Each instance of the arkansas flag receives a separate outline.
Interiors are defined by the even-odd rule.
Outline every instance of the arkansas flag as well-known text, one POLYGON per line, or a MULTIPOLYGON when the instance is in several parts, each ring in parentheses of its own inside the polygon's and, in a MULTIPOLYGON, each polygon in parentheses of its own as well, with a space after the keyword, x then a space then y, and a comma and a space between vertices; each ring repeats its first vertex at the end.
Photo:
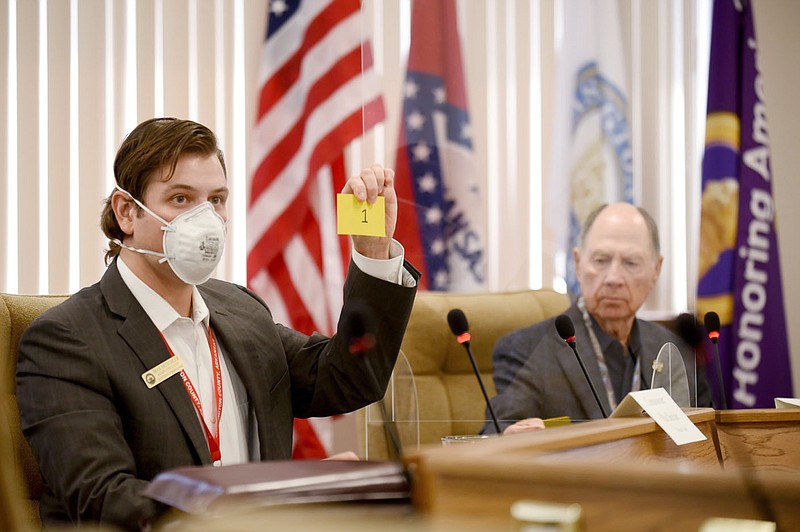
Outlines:
MULTIPOLYGON (((718 343, 721 371, 727 406, 734 409, 774 407, 774 397, 793 397, 775 218, 769 143, 763 80, 759 71, 758 52, 750 3, 733 0, 715 0, 711 41, 705 151, 703 160, 698 295, 698 311, 701 316, 712 310, 719 315, 721 327, 718 343)), ((718 382, 709 374, 709 381, 716 386, 715 398, 721 398, 718 382)))
POLYGON ((403 104, 396 163, 396 189, 400 205, 395 238, 405 246, 405 256, 422 270, 422 286, 433 290, 462 291, 479 290, 485 286, 485 257, 482 232, 483 208, 474 173, 472 143, 454 0, 415 0, 412 7, 411 36, 406 78, 403 87, 403 104))
MULTIPOLYGON (((342 307, 342 288, 345 268, 349 258, 348 242, 336 234, 335 193, 343 188, 346 178, 343 153, 347 145, 384 118, 381 86, 374 70, 369 44, 362 35, 359 0, 273 0, 269 2, 268 25, 260 63, 260 89, 256 122, 254 127, 250 193, 247 226, 248 255, 247 274, 249 287, 266 300, 276 321, 306 334, 316 331, 329 335, 333 333, 342 307)), ((328 451, 308 420, 296 420, 294 458, 324 457, 328 451)), ((329 424, 315 420, 318 429, 329 424)))

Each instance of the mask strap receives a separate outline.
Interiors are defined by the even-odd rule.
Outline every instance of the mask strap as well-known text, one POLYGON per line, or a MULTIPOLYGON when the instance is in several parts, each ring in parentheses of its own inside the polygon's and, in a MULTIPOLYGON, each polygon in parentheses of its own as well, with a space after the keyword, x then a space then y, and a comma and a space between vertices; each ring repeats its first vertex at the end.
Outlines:
POLYGON ((159 221, 164 225, 161 229, 165 231, 174 231, 169 222, 168 222, 147 207, 127 191, 123 189, 117 184, 115 184, 115 188, 121 192, 129 196, 129 198, 137 204, 137 205, 159 221))
POLYGON ((111 241, 116 244, 125 249, 143 254, 147 254, 155 256, 160 258, 159 263, 165 263, 168 259, 167 255, 163 253, 157 252, 150 250, 142 249, 127 245, 118 239, 112 239, 111 241))

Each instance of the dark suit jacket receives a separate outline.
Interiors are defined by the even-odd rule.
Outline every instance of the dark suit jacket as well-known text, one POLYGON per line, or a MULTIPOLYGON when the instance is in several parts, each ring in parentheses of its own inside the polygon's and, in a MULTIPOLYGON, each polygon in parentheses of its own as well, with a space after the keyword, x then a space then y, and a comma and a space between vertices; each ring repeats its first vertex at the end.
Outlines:
MULTIPOLYGON (((138 527, 165 509, 139 494, 150 479, 162 471, 181 466, 211 464, 207 443, 192 403, 178 373, 149 390, 140 375, 170 357, 160 333, 124 283, 114 261, 98 283, 82 290, 35 320, 20 339, 17 372, 17 390, 22 428, 32 447, 46 484, 40 508, 44 523, 99 521, 125 528, 138 527)), ((351 356, 344 333, 330 338, 315 334, 309 337, 275 323, 265 303, 248 289, 214 279, 198 287, 209 309, 211 324, 223 353, 243 381, 250 407, 257 421, 261 460, 291 458, 293 417, 327 416, 352 411, 381 398, 397 357, 416 290, 370 277, 351 264, 344 288, 345 310, 356 301, 376 316, 378 345, 368 355, 379 383, 374 382, 360 357, 351 356)))
MULTIPOLYGON (((528 327, 511 332, 497 341, 493 354, 493 373, 497 394, 491 402, 502 431, 516 421, 532 417, 549 418, 568 415, 572 420, 583 420, 603 417, 572 349, 557 335, 554 317, 528 327)), ((665 342, 672 342, 680 349, 687 375, 692 406, 696 397, 698 406, 711 406, 710 392, 701 367, 697 371, 699 387, 696 382, 694 353, 692 349, 676 335, 661 325, 637 319, 635 324, 641 341, 640 357, 643 376, 642 389, 649 388, 653 373, 652 364, 665 342)), ((580 310, 574 304, 566 312, 574 324, 577 349, 606 412, 611 412, 597 360, 580 310)), ((482 429, 486 434, 495 432, 493 423, 487 422, 482 429)))

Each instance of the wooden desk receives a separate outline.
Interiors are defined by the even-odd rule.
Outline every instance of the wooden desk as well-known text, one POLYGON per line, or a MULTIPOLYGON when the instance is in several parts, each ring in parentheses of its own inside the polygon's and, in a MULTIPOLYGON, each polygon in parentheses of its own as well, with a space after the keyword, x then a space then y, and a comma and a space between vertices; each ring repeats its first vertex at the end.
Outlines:
POLYGON ((716 412, 716 427, 719 440, 718 444, 723 464, 726 468, 732 467, 759 470, 792 471, 796 473, 800 470, 800 409, 755 409, 751 410, 725 410, 716 412))
MULTIPOLYGON (((513 502, 523 499, 565 504, 578 503, 582 506, 587 530, 626 530, 630 529, 695 530, 710 517, 732 517, 746 519, 775 519, 783 529, 800 529, 800 476, 784 471, 722 467, 715 412, 710 409, 687 410, 689 417, 708 438, 704 441, 677 447, 650 418, 607 419, 447 447, 426 447, 407 459, 414 471, 414 503, 428 516, 441 518, 468 513, 474 520, 496 528, 510 526, 509 508, 513 502)), ((800 453, 786 449, 787 454, 800 453)))
POLYGON ((783 473, 769 472, 754 479, 743 476, 740 472, 704 469, 676 468, 657 463, 643 468, 637 465, 588 463, 553 463, 546 457, 534 457, 521 463, 517 457, 497 456, 474 459, 468 464, 453 456, 427 468, 427 498, 414 501, 426 515, 438 518, 468 514, 477 522, 497 528, 510 527, 509 509, 514 502, 525 499, 562 504, 581 504, 587 531, 624 530, 697 530, 702 523, 713 517, 776 520, 784 530, 800 530, 800 479, 783 473))
POLYGON ((715 417, 713 409, 687 409, 687 414, 706 437, 705 441, 678 446, 648 417, 606 419, 561 426, 539 431, 479 440, 471 444, 464 443, 453 446, 430 445, 421 447, 419 451, 407 455, 407 460, 414 467, 423 467, 427 464, 448 458, 455 453, 465 461, 487 456, 515 456, 521 459, 536 455, 546 455, 554 461, 568 461, 583 460, 609 462, 642 463, 686 461, 719 469, 721 461, 714 442, 714 425, 715 417))
POLYGON ((448 446, 429 445, 406 457, 413 479, 413 505, 336 504, 230 508, 217 516, 203 515, 165 524, 171 530, 216 530, 290 527, 300 519, 305 528, 336 530, 380 529, 434 532, 454 530, 509 530, 514 526, 510 514, 511 505, 521 500, 581 506, 586 531, 653 530, 675 531, 696 530, 712 516, 777 521, 780 530, 800 530, 800 475, 794 465, 799 452, 796 411, 716 412, 710 409, 687 409, 688 418, 706 435, 706 440, 682 446, 675 445, 652 420, 646 417, 607 419, 448 446), (781 457, 780 464, 753 458, 746 467, 737 467, 738 456, 749 451, 767 450, 767 458, 781 457))

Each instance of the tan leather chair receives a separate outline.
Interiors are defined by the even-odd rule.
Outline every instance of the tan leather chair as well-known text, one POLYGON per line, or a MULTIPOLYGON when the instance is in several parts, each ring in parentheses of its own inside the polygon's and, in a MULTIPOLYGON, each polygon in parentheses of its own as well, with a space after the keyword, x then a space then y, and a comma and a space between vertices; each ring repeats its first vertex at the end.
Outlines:
MULTIPOLYGON (((11 435, 10 424, 7 420, 5 409, 0 408, 0 530, 19 530, 26 525, 23 508, 23 494, 22 481, 18 474, 15 451, 11 435)), ((6 390, 2 389, 0 393, 7 394, 6 390)))
MULTIPOLYGON (((496 340, 509 332, 559 314, 569 306, 569 296, 550 290, 522 290, 524 291, 471 294, 435 292, 418 292, 401 348, 402 352, 384 401, 388 416, 394 419, 404 451, 418 444, 440 443, 442 437, 449 435, 466 435, 478 433, 483 425, 486 410, 484 398, 465 349, 458 344, 447 323, 447 315, 451 309, 460 308, 467 317, 472 337, 471 348, 489 397, 496 395, 492 375, 492 351, 496 340)), ((390 455, 378 404, 358 412, 357 421, 360 456, 370 459, 385 458, 390 455)))
MULTIPOLYGON (((37 529, 40 525, 38 502, 42 492, 42 481, 38 467, 28 444, 21 432, 19 421, 19 414, 15 393, 15 376, 17 357, 17 347, 21 334, 36 317, 46 310, 64 301, 67 296, 44 295, 22 295, 0 294, 0 394, 0 400, 0 463, 2 467, 2 477, 0 483, 4 484, 0 490, 0 509, 5 516, 7 507, 11 508, 8 512, 9 519, 22 519, 22 526, 15 526, 10 521, 7 526, 0 526, 4 530, 12 530, 24 528, 37 529), (28 490, 19 489, 23 481, 28 490)), ((0 525, 7 525, 2 520, 0 525)))

